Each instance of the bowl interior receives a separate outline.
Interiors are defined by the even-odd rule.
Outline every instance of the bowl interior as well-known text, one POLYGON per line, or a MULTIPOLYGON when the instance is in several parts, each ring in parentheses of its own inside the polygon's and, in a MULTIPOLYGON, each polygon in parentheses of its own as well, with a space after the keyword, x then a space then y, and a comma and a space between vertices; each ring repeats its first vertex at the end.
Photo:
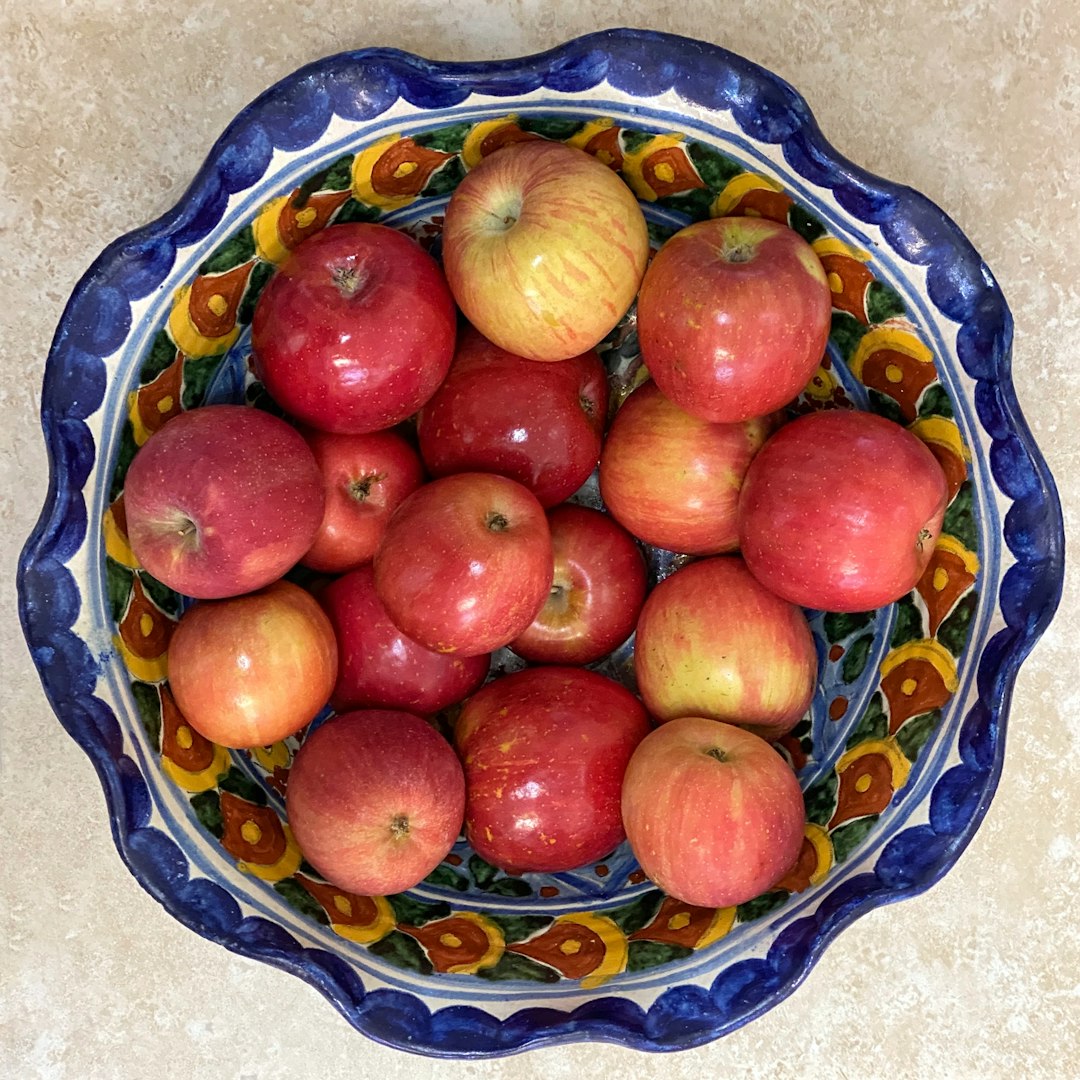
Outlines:
MULTIPOLYGON (((358 142, 344 138, 297 157, 236 203, 209 242, 177 259, 176 287, 151 299, 115 378, 101 436, 103 463, 90 518, 102 526, 90 569, 91 607, 114 647, 105 671, 111 700, 151 791, 160 826, 181 845, 196 872, 219 884, 238 902, 301 941, 336 953, 370 985, 407 988, 429 997, 506 1010, 527 1001, 586 1000, 597 986, 645 999, 673 980, 695 980, 740 956, 761 952, 778 930, 870 862, 919 805, 954 743, 966 646, 980 612, 988 538, 997 532, 996 510, 972 461, 969 408, 950 380, 949 349, 916 278, 857 224, 735 133, 642 109, 523 104, 511 111, 489 107, 388 122, 358 142), (811 613, 822 677, 809 715, 777 745, 798 771, 808 809, 804 845, 797 867, 772 891, 735 909, 696 909, 666 897, 645 879, 625 844, 595 865, 558 875, 509 875, 485 863, 463 840, 421 886, 397 897, 360 897, 334 888, 305 863, 283 817, 283 794, 296 739, 243 753, 208 743, 184 722, 168 692, 167 641, 185 601, 140 569, 125 540, 123 474, 140 444, 181 410, 223 400, 273 408, 251 371, 248 326, 258 293, 289 249, 332 221, 379 221, 403 229, 438 255, 441 218, 449 194, 470 166, 510 141, 555 138, 585 149, 618 171, 642 201, 656 246, 687 222, 725 214, 757 215, 788 223, 812 243, 827 271, 835 305, 828 356, 792 410, 859 408, 879 412, 908 426, 925 441, 946 470, 952 497, 942 541, 916 590, 888 609, 855 615, 811 613)), ((643 378, 632 311, 602 346, 611 381, 613 410, 643 378)), ((632 686, 631 643, 595 666, 632 686)), ((681 564, 677 554, 648 550, 654 581, 681 564)), ((496 673, 519 663, 506 651, 496 656, 496 673)), ((575 498, 599 505, 594 481, 575 498)))

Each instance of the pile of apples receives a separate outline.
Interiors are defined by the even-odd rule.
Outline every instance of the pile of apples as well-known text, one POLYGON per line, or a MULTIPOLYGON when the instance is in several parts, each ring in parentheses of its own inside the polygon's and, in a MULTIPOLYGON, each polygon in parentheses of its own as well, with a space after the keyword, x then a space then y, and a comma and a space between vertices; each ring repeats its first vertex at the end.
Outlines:
POLYGON ((759 895, 791 869, 802 844, 804 813, 798 781, 771 743, 804 716, 817 684, 817 654, 802 607, 865 611, 910 591, 933 552, 946 504, 946 481, 931 451, 898 424, 860 412, 815 413, 785 424, 782 410, 810 380, 827 346, 830 288, 816 254, 796 232, 766 219, 718 218, 682 229, 650 260, 648 230, 638 202, 614 172, 581 150, 534 140, 500 148, 465 177, 446 208, 441 265, 404 234, 377 224, 334 224, 301 244, 276 270, 254 310, 252 344, 256 373, 288 419, 241 406, 209 406, 178 415, 144 444, 127 472, 125 504, 130 544, 144 568, 192 599, 172 638, 167 662, 173 695, 188 724, 225 747, 264 746, 301 731, 329 702, 337 713, 304 740, 289 772, 286 813, 304 855, 331 883, 360 894, 398 893, 420 882, 447 854, 462 830, 479 855, 510 872, 559 872, 598 861, 626 836, 645 873, 672 896, 691 904, 726 907, 759 895), (608 422, 608 384, 595 348, 636 300, 641 354, 651 376, 608 422), (590 668, 635 633, 634 666, 640 697, 590 668), (650 591, 639 541, 693 557, 650 591), (530 666, 486 683, 492 652, 507 645, 530 666), (567 502, 597 468, 606 513, 567 502), (322 574, 312 592, 282 579, 298 563, 322 574), (451 746, 430 718, 458 705, 451 746))

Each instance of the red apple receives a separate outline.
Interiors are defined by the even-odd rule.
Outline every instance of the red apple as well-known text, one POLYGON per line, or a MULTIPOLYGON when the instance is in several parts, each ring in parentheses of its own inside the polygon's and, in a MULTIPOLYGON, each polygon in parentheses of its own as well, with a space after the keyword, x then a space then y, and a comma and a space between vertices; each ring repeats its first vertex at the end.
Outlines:
POLYGON ((667 241, 654 258, 642 282, 637 311, 637 325, 643 360, 663 394, 692 414, 714 422, 733 423, 774 412, 799 394, 810 380, 824 355, 831 322, 831 293, 822 264, 808 242, 787 226, 763 218, 729 217, 698 222, 680 231, 667 241))
POLYGON ((794 865, 802 845, 805 811, 799 784, 790 767, 770 745, 753 733, 705 718, 685 716, 651 732, 636 749, 626 771, 622 796, 622 814, 629 843, 644 873, 667 894, 687 904, 711 908, 735 906, 759 896, 782 878, 794 865))
POLYGON ((644 560, 632 537, 608 515, 582 506, 563 505, 548 512, 554 555, 554 576, 551 591, 541 611, 524 633, 511 643, 512 650, 532 662, 583 665, 599 659, 624 642, 633 632, 646 590, 646 570, 644 560))
POLYGON ((374 560, 375 589, 393 623, 412 639, 438 652, 472 656, 488 653, 509 643, 533 621, 551 589, 553 570, 551 536, 543 510, 533 494, 513 480, 492 474, 462 473, 430 482, 409 496, 392 516, 374 560))
POLYGON ((338 652, 331 623, 312 596, 297 586, 282 580, 257 592, 239 597, 201 602, 186 610, 172 635, 168 652, 169 683, 177 706, 191 727, 208 739, 223 746, 242 748, 270 745, 302 729, 326 705, 337 676, 338 652))
POLYGON ((454 302, 437 262, 410 237, 386 226, 364 223, 332 225, 306 239, 285 258, 260 295, 252 319, 252 343, 256 372, 273 398, 291 415, 321 430, 344 433, 364 433, 391 427, 415 413, 441 383, 452 359, 456 327, 454 302))
POLYGON ((487 471, 510 477, 529 488, 546 508, 569 498, 588 478, 598 462, 607 401, 607 384, 603 365, 593 350, 557 364, 541 364, 502 350, 471 328, 462 335, 447 378, 419 414, 418 433, 421 453, 429 470, 437 476, 466 471, 487 471))
POLYGON ((577 356, 598 345, 630 307, 644 273, 650 247, 645 219, 633 194, 614 172, 587 153, 563 143, 535 140, 507 145, 482 160, 458 185, 447 206, 443 236, 443 262, 451 289, 466 317, 490 340, 513 353, 536 361, 557 361, 577 356))
POLYGON ((444 859, 460 834, 466 790, 461 766, 450 745, 423 720, 406 712, 387 710, 345 712, 322 725, 303 743, 290 768, 286 799, 288 820, 305 858, 332 884, 357 894, 378 896, 402 892, 418 884, 444 859))
POLYGON ((283 421, 265 412, 238 405, 214 405, 181 413, 150 437, 134 458, 126 475, 124 494, 129 542, 141 565, 171 589, 202 600, 249 593, 278 579, 301 558, 314 539, 323 515, 324 499, 319 468, 300 434, 283 421))
POLYGON ((800 720, 808 708, 816 686, 817 656, 812 634, 802 611, 761 586, 738 556, 722 556, 688 564, 657 585, 644 604, 638 623, 635 644, 635 671, 639 689, 649 713, 662 722, 685 716, 702 716, 745 726, 770 739, 780 738, 800 720))
POLYGON ((620 811, 620 794, 625 768, 634 749, 650 729, 644 709, 630 692, 605 677, 578 667, 530 668, 493 681, 466 702, 455 726, 455 742, 465 765, 467 790, 466 837, 478 853, 494 865, 516 871, 558 872, 589 864, 610 852, 624 837, 620 811))
POLYGON ((304 435, 322 472, 325 494, 325 508, 322 523, 311 547, 301 560, 306 567, 325 573, 341 573, 371 561, 393 510, 424 481, 423 467, 417 454, 402 436, 391 431, 352 435, 335 434, 311 430, 304 435))
POLYGON ((491 664, 489 654, 469 657, 434 652, 408 638, 391 621, 375 591, 373 568, 368 564, 332 581, 318 596, 334 628, 339 647, 339 671, 331 702, 337 710, 365 707, 402 709, 424 715, 430 715, 462 700, 482 683, 491 664))
POLYGON ((933 453, 915 435, 890 420, 865 412, 835 410, 806 414, 771 438, 749 469, 740 498, 739 515, 740 545, 749 570, 772 592, 802 606, 837 612, 872 610, 896 600, 913 589, 929 561, 941 529, 948 496, 946 477, 933 453))
POLYGON ((676 552, 700 555, 726 553, 738 547, 737 520, 738 495, 748 465, 780 420, 777 415, 722 425, 694 417, 664 397, 655 383, 649 382, 630 395, 615 417, 603 447, 599 477, 601 495, 609 511, 636 536, 647 543, 676 552))

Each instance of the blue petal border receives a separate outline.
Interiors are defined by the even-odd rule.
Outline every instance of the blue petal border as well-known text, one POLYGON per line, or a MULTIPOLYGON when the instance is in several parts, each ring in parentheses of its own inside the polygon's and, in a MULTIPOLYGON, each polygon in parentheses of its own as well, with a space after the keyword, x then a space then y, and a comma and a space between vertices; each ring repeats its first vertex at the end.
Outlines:
POLYGON ((759 1016, 792 992, 840 929, 872 907, 920 892, 938 880, 954 863, 985 815, 1001 770, 1008 707, 1017 670, 1055 613, 1063 583, 1064 533, 1055 484, 1022 416, 1011 380, 1012 319, 998 284, 955 223, 925 196, 867 173, 837 153, 823 137, 806 103, 785 81, 715 45, 650 31, 615 29, 586 36, 535 56, 484 63, 439 63, 394 50, 374 49, 338 54, 302 68, 261 95, 231 123, 176 206, 156 221, 110 244, 76 286, 54 337, 44 376, 41 417, 51 474, 43 511, 18 561, 20 622, 48 698, 61 723, 93 761, 105 791, 117 850, 140 883, 183 924, 237 952, 291 971, 321 990, 358 1030, 389 1046, 444 1057, 494 1056, 559 1042, 603 1040, 651 1051, 680 1049, 708 1042, 759 1016), (83 544, 88 526, 83 489, 96 453, 86 419, 100 407, 106 388, 105 357, 121 345, 130 328, 131 304, 159 287, 173 267, 177 247, 197 242, 214 228, 230 196, 263 176, 274 150, 304 150, 324 132, 333 114, 358 121, 379 116, 400 98, 427 109, 457 105, 474 92, 506 97, 543 87, 564 92, 586 91, 603 81, 641 97, 673 90, 688 101, 731 114, 747 137, 781 146, 786 162, 806 180, 832 190, 840 206, 859 220, 880 226, 888 245, 906 261, 927 266, 930 301, 959 325, 958 355, 976 385, 975 410, 992 443, 990 461, 995 483, 1014 502, 1004 521, 1004 539, 1016 562, 1003 577, 998 598, 1006 625, 984 647, 978 670, 978 699, 964 719, 959 740, 960 761, 939 779, 930 798, 929 823, 904 830, 885 847, 874 869, 842 883, 813 913, 784 928, 764 958, 742 961, 720 972, 710 987, 673 986, 646 1010, 617 996, 598 998, 570 1012, 551 1008, 526 1008, 501 1021, 476 1007, 456 1006, 431 1012, 417 996, 387 988, 368 992, 348 965, 325 950, 308 949, 266 919, 242 916, 237 903, 215 883, 189 878, 187 858, 173 840, 149 824, 151 799, 134 762, 123 753, 120 727, 110 708, 93 695, 99 668, 87 645, 71 630, 82 604, 78 585, 66 565, 83 544))

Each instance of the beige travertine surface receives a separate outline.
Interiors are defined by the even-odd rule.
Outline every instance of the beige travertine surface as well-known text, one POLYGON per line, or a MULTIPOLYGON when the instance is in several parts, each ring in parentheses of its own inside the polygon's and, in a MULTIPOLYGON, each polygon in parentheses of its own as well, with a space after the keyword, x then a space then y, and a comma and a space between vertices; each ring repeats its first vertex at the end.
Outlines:
POLYGON ((399 0, 388 4, 287 0, 170 4, 139 0, 5 0, 0 16, 0 349, 0 516, 5 574, 0 650, 0 1076, 54 1078, 139 1077, 572 1077, 630 1072, 642 1077, 1063 1077, 1080 1075, 1080 784, 1075 732, 1080 708, 1074 643, 1080 630, 1080 586, 1070 569, 1060 614, 1018 678, 1001 787, 983 826, 955 870, 925 896, 871 914, 844 932, 789 1001, 720 1043, 674 1056, 650 1057, 607 1046, 556 1048, 494 1063, 433 1063, 378 1047, 355 1033, 317 993, 292 976, 232 955, 178 925, 135 883, 115 853, 94 769, 50 714, 18 629, 13 583, 16 555, 38 512, 47 480, 37 415, 42 370, 52 331, 73 284, 106 243, 164 211, 180 195, 215 137, 245 102, 307 60, 346 48, 388 44, 446 60, 520 55, 590 30, 620 24, 671 30, 716 41, 773 69, 805 93, 827 136, 852 160, 927 193, 958 220, 1001 280, 1016 317, 1015 375, 1020 397, 1061 488, 1070 539, 1077 539, 1080 502, 1077 218, 1080 195, 1080 35, 1072 0, 846 3, 824 0, 686 3, 399 0))

